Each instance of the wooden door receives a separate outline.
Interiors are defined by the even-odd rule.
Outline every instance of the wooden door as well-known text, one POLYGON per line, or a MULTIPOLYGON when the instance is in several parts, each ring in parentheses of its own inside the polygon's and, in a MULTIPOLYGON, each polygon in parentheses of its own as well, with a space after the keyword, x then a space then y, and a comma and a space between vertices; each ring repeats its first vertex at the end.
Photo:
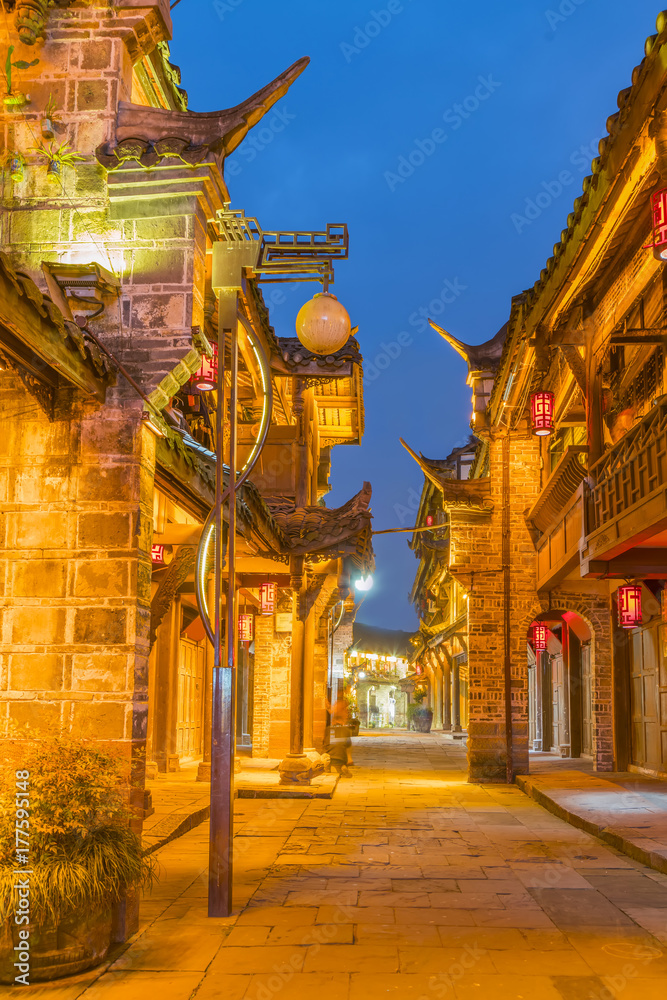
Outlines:
POLYGON ((562 653, 551 658, 552 676, 552 748, 558 752, 561 745, 566 743, 566 726, 565 703, 566 691, 565 686, 564 665, 562 653))
POLYGON ((632 743, 631 758, 634 765, 654 770, 662 770, 665 758, 665 746, 667 739, 667 721, 665 717, 665 692, 666 684, 664 658, 662 664, 659 649, 659 629, 657 624, 633 631, 630 652, 632 743))
POLYGON ((581 646, 581 689, 582 711, 582 755, 593 756, 592 706, 592 684, 591 661, 591 648, 589 643, 581 646))
POLYGON ((667 772, 667 625, 660 625, 659 629, 660 651, 658 670, 658 688, 657 695, 660 741, 660 772, 667 772))
POLYGON ((177 751, 180 757, 195 757, 202 754, 202 721, 204 678, 204 646, 187 639, 180 639, 180 648, 178 686, 177 751))

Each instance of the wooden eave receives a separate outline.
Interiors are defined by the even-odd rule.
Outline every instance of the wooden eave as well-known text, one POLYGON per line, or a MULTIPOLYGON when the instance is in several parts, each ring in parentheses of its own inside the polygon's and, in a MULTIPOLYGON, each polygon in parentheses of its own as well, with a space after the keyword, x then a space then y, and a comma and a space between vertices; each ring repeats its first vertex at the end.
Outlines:
MULTIPOLYGON (((519 341, 543 330, 554 330, 595 282, 603 275, 603 284, 621 254, 626 254, 628 232, 640 233, 644 215, 648 231, 648 193, 657 178, 655 144, 649 133, 649 123, 656 111, 667 109, 664 63, 667 52, 667 17, 661 13, 658 17, 658 35, 646 40, 647 58, 633 71, 633 86, 621 92, 618 98, 620 111, 608 120, 609 136, 600 142, 600 156, 592 162, 593 174, 584 179, 584 193, 577 198, 566 229, 535 286, 514 299, 508 339, 489 405, 490 420, 497 421, 502 410, 501 399, 519 341)), ((651 266, 653 271, 663 266, 656 261, 651 266)))
MULTIPOLYGON (((174 440, 170 443, 166 438, 159 438, 157 443, 155 481, 157 486, 187 512, 202 522, 206 519, 215 501, 215 463, 174 440)), ((254 542, 263 554, 284 559, 286 553, 286 541, 260 494, 251 483, 246 483, 241 489, 237 503, 237 516, 240 534, 254 542)))
POLYGON ((51 389, 72 386, 102 404, 105 400, 107 388, 115 384, 115 375, 95 347, 84 340, 83 334, 76 325, 66 320, 51 300, 42 294, 32 280, 13 271, 6 256, 0 253, 0 350, 39 383, 51 389))

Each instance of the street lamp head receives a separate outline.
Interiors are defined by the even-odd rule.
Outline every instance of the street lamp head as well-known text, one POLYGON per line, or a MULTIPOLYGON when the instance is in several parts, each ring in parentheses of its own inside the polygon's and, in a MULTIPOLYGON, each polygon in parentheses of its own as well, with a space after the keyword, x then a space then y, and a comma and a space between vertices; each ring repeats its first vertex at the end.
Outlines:
POLYGON ((296 330, 299 341, 308 350, 319 355, 331 355, 344 346, 351 333, 350 316, 334 295, 328 292, 318 293, 301 307, 296 320, 296 330))
POLYGON ((363 592, 369 591, 373 585, 373 579, 370 575, 366 577, 361 577, 355 581, 354 585, 356 590, 363 592))

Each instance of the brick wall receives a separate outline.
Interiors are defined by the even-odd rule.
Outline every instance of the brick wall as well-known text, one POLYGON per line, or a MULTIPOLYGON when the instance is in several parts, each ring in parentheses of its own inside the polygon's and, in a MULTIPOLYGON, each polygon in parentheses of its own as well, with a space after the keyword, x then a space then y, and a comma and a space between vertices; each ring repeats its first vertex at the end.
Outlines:
POLYGON ((282 758, 289 750, 289 732, 291 645, 291 632, 275 632, 275 616, 255 616, 254 690, 253 735, 253 757, 282 758))

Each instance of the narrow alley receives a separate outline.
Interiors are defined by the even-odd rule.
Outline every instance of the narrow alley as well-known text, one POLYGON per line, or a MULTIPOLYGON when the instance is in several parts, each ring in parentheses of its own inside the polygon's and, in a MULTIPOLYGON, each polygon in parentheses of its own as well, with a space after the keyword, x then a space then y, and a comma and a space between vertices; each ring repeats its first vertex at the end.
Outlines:
POLYGON ((643 866, 547 812, 515 786, 466 784, 464 749, 433 734, 365 735, 355 741, 353 778, 341 781, 332 800, 236 800, 235 905, 233 917, 217 920, 206 917, 208 823, 158 851, 162 880, 141 906, 141 929, 128 948, 100 973, 98 969, 47 991, 54 1000, 96 1000, 121 994, 129 1000, 155 995, 161 1000, 257 1000, 309 998, 320 1000, 373 1000, 380 997, 516 1000, 663 1000, 667 975, 666 876, 643 866))

